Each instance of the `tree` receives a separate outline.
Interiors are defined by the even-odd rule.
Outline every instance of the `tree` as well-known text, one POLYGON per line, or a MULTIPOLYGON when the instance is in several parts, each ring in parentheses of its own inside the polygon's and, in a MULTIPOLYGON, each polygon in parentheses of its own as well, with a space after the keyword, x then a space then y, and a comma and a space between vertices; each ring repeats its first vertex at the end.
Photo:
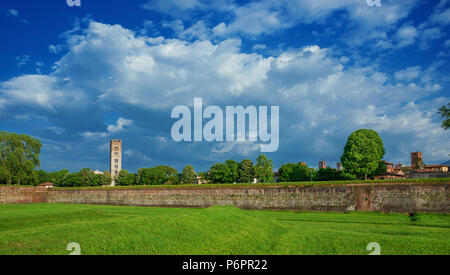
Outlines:
POLYGON ((279 171, 279 176, 278 178, 279 182, 292 182, 309 181, 311 177, 311 173, 310 170, 307 165, 304 164, 300 162, 300 163, 295 164, 291 163, 284 164, 279 168, 278 173, 279 171))
POLYGON ((293 177, 294 167, 297 165, 292 163, 286 163, 288 164, 283 164, 278 170, 279 175, 278 178, 279 182, 291 182, 293 181, 293 177))
POLYGON ((40 141, 29 136, 28 135, 12 133, 1 131, 0 134, 0 165, 2 168, 2 175, 6 178, 7 184, 11 184, 13 179, 20 185, 21 180, 28 176, 31 176, 35 168, 40 166, 39 156, 42 145, 40 141))
POLYGON ((184 167, 182 173, 182 178, 181 180, 183 184, 192 184, 196 183, 196 174, 194 169, 192 165, 188 165, 184 167))
POLYGON ((82 186, 82 179, 79 173, 72 173, 74 174, 69 174, 66 179, 64 183, 63 187, 78 187, 82 186))
POLYGON ((249 183, 253 182, 255 175, 253 164, 253 162, 249 159, 245 159, 240 162, 238 170, 239 178, 239 182, 244 183, 249 183))
POLYGON ((225 179, 224 178, 224 182, 229 183, 231 183, 238 182, 239 178, 239 174, 238 171, 239 167, 239 163, 233 160, 226 160, 225 163, 226 167, 227 165, 228 172, 225 179))
POLYGON ((442 123, 442 128, 446 129, 446 130, 450 128, 450 103, 448 103, 447 106, 442 106, 438 111, 438 115, 439 113, 444 120, 442 123))
POLYGON ((355 175, 359 178, 363 178, 367 180, 367 177, 374 174, 378 167, 385 153, 385 151, 382 140, 376 131, 365 129, 361 129, 352 133, 348 138, 346 145, 345 145, 343 154, 341 157, 341 162, 346 172, 355 175))
POLYGON ((66 182, 67 178, 70 174, 69 170, 65 169, 58 171, 50 174, 53 182, 54 182, 55 186, 62 187, 66 186, 66 182))
POLYGON ((322 168, 318 170, 315 176, 314 180, 319 181, 328 181, 347 180, 352 180, 357 178, 353 175, 349 174, 339 170, 327 167, 328 168, 322 168))
POLYGON ((165 179, 164 184, 171 184, 176 185, 174 184, 179 184, 179 175, 177 170, 176 169, 169 166, 157 166, 153 167, 156 168, 164 172, 165 174, 165 179))
POLYGON ((129 177, 128 176, 128 171, 126 169, 122 169, 119 173, 119 174, 116 179, 116 183, 119 185, 123 186, 127 186, 130 185, 128 181, 129 177))
POLYGON ((256 176, 257 176, 260 182, 273 182, 273 167, 272 160, 267 159, 267 157, 263 154, 262 154, 257 158, 257 162, 254 168, 256 176))
POLYGON ((231 178, 229 175, 230 171, 226 164, 220 163, 215 163, 217 164, 213 164, 210 168, 209 176, 210 180, 214 183, 228 183, 230 182, 226 180, 231 178))
POLYGON ((110 172, 105 170, 102 176, 103 176, 102 183, 102 185, 111 185, 112 179, 110 172))

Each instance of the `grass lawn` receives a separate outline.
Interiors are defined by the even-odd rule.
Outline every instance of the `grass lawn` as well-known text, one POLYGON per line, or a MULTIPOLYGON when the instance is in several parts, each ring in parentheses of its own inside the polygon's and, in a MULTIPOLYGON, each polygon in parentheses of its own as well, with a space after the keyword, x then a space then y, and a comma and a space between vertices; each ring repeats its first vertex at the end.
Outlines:
POLYGON ((298 254, 369 254, 366 248, 369 242, 379 242, 382 254, 450 254, 450 214, 420 214, 416 217, 412 218, 405 214, 388 214, 368 212, 332 213, 242 210, 232 207, 214 207, 206 209, 189 209, 58 204, 23 204, 21 205, 0 205, 0 254, 68 254, 66 247, 69 242, 78 242, 81 247, 81 254, 298 254))

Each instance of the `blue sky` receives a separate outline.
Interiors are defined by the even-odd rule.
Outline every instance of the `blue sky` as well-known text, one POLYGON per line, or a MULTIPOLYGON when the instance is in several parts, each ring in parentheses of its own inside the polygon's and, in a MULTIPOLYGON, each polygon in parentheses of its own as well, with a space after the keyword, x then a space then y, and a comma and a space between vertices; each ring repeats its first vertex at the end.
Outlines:
POLYGON ((180 170, 187 164, 193 164, 197 171, 206 171, 213 163, 233 159, 239 161, 245 158, 255 159, 260 154, 259 145, 249 142, 173 142, 169 132, 175 120, 170 118, 171 109, 178 105, 192 106, 194 97, 202 97, 205 105, 280 106, 280 143, 278 151, 267 154, 278 168, 282 163, 306 161, 309 166, 317 167, 319 160, 325 160, 332 168, 339 161, 346 139, 352 131, 362 128, 375 129, 382 137, 386 150, 385 160, 409 164, 409 152, 423 151, 425 164, 435 164, 448 160, 450 151, 449 133, 440 128, 441 119, 435 110, 449 102, 450 1, 381 1, 381 6, 368 6, 365 0, 230 1, 174 0, 107 1, 81 0, 81 7, 69 7, 64 0, 3 0, 0 4, 0 60, 0 129, 29 134, 42 140, 41 168, 51 171, 66 168, 75 172, 85 167, 102 170, 108 169, 108 140, 115 138, 123 139, 124 155, 123 168, 130 170, 158 165, 170 165, 180 170))

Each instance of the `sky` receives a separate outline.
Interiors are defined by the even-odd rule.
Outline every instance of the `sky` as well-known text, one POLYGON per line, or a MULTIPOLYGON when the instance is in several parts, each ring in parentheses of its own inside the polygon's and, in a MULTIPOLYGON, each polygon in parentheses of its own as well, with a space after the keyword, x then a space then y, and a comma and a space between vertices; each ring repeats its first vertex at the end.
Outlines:
POLYGON ((181 171, 186 164, 192 164, 197 171, 206 171, 212 164, 230 159, 240 161, 248 157, 254 161, 261 152, 257 142, 175 142, 171 136, 171 129, 176 120, 171 118, 171 111, 175 106, 184 105, 193 108, 194 97, 202 98, 204 106, 216 105, 225 110, 225 106, 279 106, 279 149, 266 154, 277 168, 285 163, 305 161, 310 167, 317 167, 321 159, 334 168, 342 153, 347 137, 355 130, 363 128, 376 130, 383 140, 386 151, 385 160, 410 165, 410 152, 422 151, 425 164, 437 164, 448 160, 450 151, 449 131, 442 129, 437 109, 450 101, 450 1, 380 0, 381 6, 370 0, 213 1, 195 0, 81 0, 81 6, 69 6, 66 0, 1 0, 0 8, 0 130, 28 134, 42 141, 41 168, 50 171, 68 169, 73 172, 85 168, 109 170, 109 139, 123 139, 123 168, 133 172, 142 167, 169 165, 181 171))

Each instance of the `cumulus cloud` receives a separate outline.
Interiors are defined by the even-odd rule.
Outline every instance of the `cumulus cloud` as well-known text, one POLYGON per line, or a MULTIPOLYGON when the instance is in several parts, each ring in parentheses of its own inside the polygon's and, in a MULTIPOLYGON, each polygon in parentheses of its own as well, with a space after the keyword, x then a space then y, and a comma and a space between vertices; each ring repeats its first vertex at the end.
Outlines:
POLYGON ((177 105, 192 106, 194 97, 202 97, 205 105, 280 105, 280 150, 274 160, 282 163, 289 159, 297 160, 315 158, 321 153, 325 159, 338 160, 347 136, 359 127, 377 129, 388 144, 396 144, 395 140, 402 136, 403 146, 389 146, 387 158, 408 159, 403 150, 417 150, 420 143, 427 144, 423 149, 425 155, 437 160, 445 158, 450 148, 440 141, 446 137, 433 110, 448 99, 430 100, 430 96, 439 91, 440 85, 433 78, 429 68, 414 66, 402 69, 393 74, 379 70, 376 66, 349 65, 349 57, 338 56, 329 49, 315 45, 299 48, 291 48, 273 56, 244 52, 239 39, 208 40, 172 39, 140 35, 119 25, 111 25, 90 21, 87 27, 67 37, 67 52, 56 62, 54 71, 47 75, 23 75, 0 83, 0 106, 11 109, 24 104, 36 114, 47 115, 55 131, 62 129, 71 134, 81 135, 90 140, 98 139, 100 147, 106 138, 119 133, 126 138, 130 152, 140 152, 153 161, 169 156, 179 162, 193 160, 206 161, 204 156, 213 153, 246 157, 257 153, 259 145, 246 143, 200 144, 176 144, 164 137, 170 132, 170 109, 177 105), (75 129, 61 123, 69 116, 64 112, 71 108, 78 114, 70 120, 80 125, 75 129), (114 125, 105 126, 103 116, 113 111, 119 118, 114 125))

